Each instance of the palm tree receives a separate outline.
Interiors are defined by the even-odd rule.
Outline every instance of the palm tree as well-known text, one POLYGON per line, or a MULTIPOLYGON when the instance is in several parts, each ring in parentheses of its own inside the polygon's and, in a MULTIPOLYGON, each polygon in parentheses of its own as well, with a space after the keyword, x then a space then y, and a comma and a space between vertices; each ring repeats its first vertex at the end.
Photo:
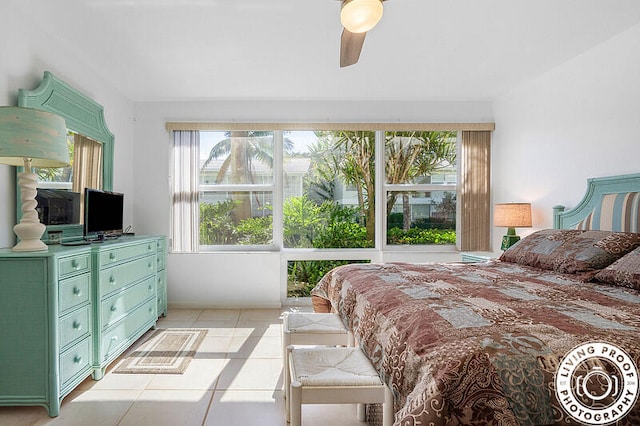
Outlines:
MULTIPOLYGON (((386 161, 386 179, 389 184, 411 183, 414 179, 429 175, 438 170, 447 167, 455 163, 456 155, 455 132, 447 131, 440 132, 430 131, 412 131, 410 132, 388 132, 385 137, 386 149, 385 155, 386 161)), ((403 204, 403 229, 408 230, 411 224, 409 194, 405 192, 402 196, 403 204)), ((391 211, 397 198, 397 193, 389 192, 387 200, 387 216, 391 211)))
MULTIPOLYGON (((265 164, 273 171, 273 133, 269 131, 233 131, 225 133, 227 137, 213 146, 207 159, 203 164, 201 171, 205 169, 212 161, 226 156, 216 176, 215 183, 222 183, 227 177, 230 184, 255 184, 255 161, 265 164)), ((232 198, 237 204, 232 214, 235 223, 252 217, 251 210, 250 194, 245 192, 233 192, 232 198)), ((292 149, 293 143, 285 137, 284 144, 285 151, 292 149)), ((256 195, 256 202, 260 202, 256 195)))
MULTIPOLYGON (((344 185, 354 185, 357 195, 360 214, 364 219, 368 240, 374 241, 375 227, 375 131, 319 131, 315 133, 319 138, 318 146, 323 147, 316 152, 312 164, 316 179, 313 183, 317 187, 330 187, 329 183, 341 180, 344 185), (317 181, 318 176, 321 180, 317 181)), ((333 191, 325 193, 333 197, 333 191)), ((319 196, 321 191, 316 191, 319 196)))
MULTIPOLYGON (((356 189, 360 211, 365 220, 368 240, 374 241, 375 217, 375 131, 341 131, 339 132, 315 132, 319 139, 319 144, 323 149, 316 156, 314 163, 316 177, 320 176, 324 182, 322 185, 316 182, 316 186, 324 186, 332 179, 341 179, 345 185, 353 185, 356 189), (333 175, 327 172, 333 170, 333 175)), ((455 132, 409 131, 411 132, 386 132, 385 139, 386 182, 390 184, 409 183, 418 177, 426 176, 435 171, 455 163, 456 157, 455 132)), ((403 193, 404 226, 407 230, 410 226, 409 193, 403 193)), ((397 193, 389 192, 387 199, 387 209, 389 214, 397 198, 397 193)))

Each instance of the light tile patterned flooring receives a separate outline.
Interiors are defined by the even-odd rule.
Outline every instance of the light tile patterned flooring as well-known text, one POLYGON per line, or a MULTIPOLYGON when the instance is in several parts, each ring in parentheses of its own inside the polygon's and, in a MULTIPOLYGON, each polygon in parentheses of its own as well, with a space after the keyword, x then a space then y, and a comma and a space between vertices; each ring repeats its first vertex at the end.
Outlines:
MULTIPOLYGON (((292 308, 281 309, 230 310, 170 310, 167 317, 158 320, 158 328, 208 328, 208 333, 185 373, 181 375, 139 374, 111 374, 119 359, 113 362, 102 380, 94 382, 90 377, 63 400, 60 416, 50 419, 43 407, 0 407, 0 426, 52 425, 105 426, 111 425, 154 426, 194 425, 213 426, 255 425, 259 426, 286 425, 282 387, 281 313, 292 308)), ((332 425, 347 426, 363 426, 357 419, 355 405, 303 405, 303 425, 308 426, 332 425)), ((310 307, 299 308, 311 311, 310 307)))

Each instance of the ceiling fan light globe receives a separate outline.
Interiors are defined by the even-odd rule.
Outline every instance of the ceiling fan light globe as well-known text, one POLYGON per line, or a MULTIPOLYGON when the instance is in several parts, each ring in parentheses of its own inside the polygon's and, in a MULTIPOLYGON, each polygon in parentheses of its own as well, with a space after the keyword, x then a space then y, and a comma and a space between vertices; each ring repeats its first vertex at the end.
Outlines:
POLYGON ((340 16, 342 25, 349 31, 353 33, 362 33, 371 30, 381 20, 383 13, 383 6, 381 0, 344 0, 342 4, 340 16))

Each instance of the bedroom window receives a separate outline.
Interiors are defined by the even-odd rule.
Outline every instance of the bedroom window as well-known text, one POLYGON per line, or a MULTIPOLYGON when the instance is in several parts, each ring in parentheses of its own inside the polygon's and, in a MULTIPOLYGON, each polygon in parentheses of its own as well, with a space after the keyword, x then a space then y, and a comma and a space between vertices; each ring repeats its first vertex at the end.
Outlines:
POLYGON ((288 248, 365 248, 374 246, 375 236, 375 215, 373 197, 375 190, 374 169, 375 131, 337 131, 285 131, 285 142, 283 174, 285 188, 283 210, 283 247, 288 248))
POLYGON ((446 245, 464 250, 484 250, 489 245, 490 191, 490 130, 450 131, 409 130, 403 125, 388 125, 401 130, 368 130, 351 130, 355 125, 344 125, 348 130, 336 130, 328 125, 312 125, 304 131, 298 124, 291 131, 284 125, 257 125, 258 130, 247 130, 245 125, 228 126, 239 130, 219 130, 205 123, 172 123, 173 136, 172 209, 172 250, 186 253, 216 249, 242 250, 251 249, 284 250, 286 260, 378 260, 387 248, 411 245, 413 251, 429 246, 446 245), (201 130, 182 130, 189 125, 201 130))
POLYGON ((453 131, 400 131, 398 132, 385 132, 385 173, 384 190, 386 198, 386 245, 413 245, 456 244, 457 155, 458 135, 453 131))
POLYGON ((199 246, 233 246, 237 245, 250 246, 268 246, 273 244, 274 142, 273 132, 257 131, 201 131, 200 135, 199 164, 199 246))

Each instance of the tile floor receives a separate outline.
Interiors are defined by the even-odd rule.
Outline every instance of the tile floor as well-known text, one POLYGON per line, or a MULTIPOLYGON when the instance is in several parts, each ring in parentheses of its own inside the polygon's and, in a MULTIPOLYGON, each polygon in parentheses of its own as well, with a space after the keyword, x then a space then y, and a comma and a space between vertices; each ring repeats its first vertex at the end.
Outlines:
MULTIPOLYGON (((183 327, 207 328, 209 331, 185 373, 181 375, 139 374, 111 374, 119 359, 113 362, 102 380, 94 382, 90 377, 63 400, 60 416, 50 419, 43 407, 0 407, 0 426, 51 425, 105 426, 112 425, 152 426, 173 425, 231 426, 236 425, 285 426, 282 385, 281 327, 280 313, 293 308, 250 310, 170 310, 167 317, 158 320, 158 328, 183 327)), ((306 426, 320 425, 363 426, 357 419, 355 405, 304 405, 302 423, 306 426)), ((299 308, 311 311, 310 307, 299 308)))

